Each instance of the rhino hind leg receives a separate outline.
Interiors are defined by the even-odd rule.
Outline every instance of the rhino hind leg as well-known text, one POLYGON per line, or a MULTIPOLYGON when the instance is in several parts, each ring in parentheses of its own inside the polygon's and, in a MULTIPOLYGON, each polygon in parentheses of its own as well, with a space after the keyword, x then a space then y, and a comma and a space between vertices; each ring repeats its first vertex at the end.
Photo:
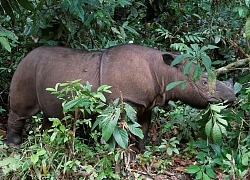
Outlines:
POLYGON ((48 121, 50 120, 44 115, 43 114, 42 128, 44 130, 51 128, 52 124, 52 121, 48 121))
POLYGON ((144 138, 142 139, 138 138, 137 141, 138 141, 137 143, 137 147, 141 150, 139 151, 144 151, 145 149, 146 139, 147 141, 148 136, 149 128, 151 121, 151 111, 147 111, 142 114, 142 115, 138 117, 138 122, 141 126, 141 128, 143 132, 144 138))
POLYGON ((22 133, 25 123, 26 119, 25 117, 21 117, 17 115, 17 114, 12 111, 10 111, 8 121, 7 137, 7 141, 8 145, 15 146, 15 147, 19 147, 22 142, 22 133))

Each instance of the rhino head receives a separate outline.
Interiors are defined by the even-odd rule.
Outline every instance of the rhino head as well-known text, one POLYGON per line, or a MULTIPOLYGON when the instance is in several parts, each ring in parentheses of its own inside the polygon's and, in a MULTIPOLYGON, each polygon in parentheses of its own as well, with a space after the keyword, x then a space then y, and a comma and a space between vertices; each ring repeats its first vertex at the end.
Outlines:
MULTIPOLYGON (((185 76, 183 72, 184 66, 189 60, 185 60, 173 67, 177 72, 175 77, 173 77, 174 81, 179 81, 183 80, 187 82, 186 88, 182 91, 180 86, 175 88, 172 90, 170 90, 172 95, 172 99, 175 100, 179 100, 183 102, 184 103, 196 108, 203 109, 207 107, 209 103, 218 102, 222 102, 226 101, 228 102, 232 102, 235 100, 235 96, 234 91, 232 78, 227 81, 222 81, 216 80, 211 90, 211 85, 208 81, 208 77, 206 73, 203 73, 201 78, 199 82, 194 82, 192 76, 193 70, 194 72, 195 65, 193 64, 190 71, 191 72, 189 76, 185 76)), ((178 55, 170 53, 171 54, 168 58, 164 60, 167 64, 171 63, 178 55)))

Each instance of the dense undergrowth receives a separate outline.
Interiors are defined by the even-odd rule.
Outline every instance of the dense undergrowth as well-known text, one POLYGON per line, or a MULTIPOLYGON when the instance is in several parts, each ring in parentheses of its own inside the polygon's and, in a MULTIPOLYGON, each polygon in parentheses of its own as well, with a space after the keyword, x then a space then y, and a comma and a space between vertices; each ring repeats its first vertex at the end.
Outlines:
POLYGON ((76 121, 74 117, 60 121, 53 119, 54 125, 52 129, 41 134, 41 115, 35 116, 26 131, 28 135, 20 150, 10 151, 5 145, 1 144, 1 179, 81 179, 122 179, 126 178, 137 179, 142 179, 146 176, 156 178, 183 177, 193 179, 249 179, 250 155, 249 147, 250 143, 250 85, 249 60, 244 60, 249 58, 249 1, 245 0, 235 1, 177 1, 156 0, 128 1, 124 0, 112 1, 80 1, 63 0, 59 2, 55 0, 30 1, 24 0, 0 0, 0 41, 2 49, 0 49, 0 113, 5 115, 8 111, 8 97, 11 78, 20 60, 30 51, 36 47, 46 45, 52 46, 57 45, 81 49, 98 50, 122 43, 132 42, 168 51, 177 51, 187 53, 193 50, 192 58, 201 63, 207 59, 197 58, 202 47, 209 47, 206 52, 211 59, 211 72, 217 72, 217 79, 224 80, 233 78, 235 85, 236 100, 230 107, 223 104, 212 105, 202 112, 180 103, 169 102, 168 106, 161 109, 155 108, 148 147, 145 152, 136 156, 136 161, 132 163, 128 161, 130 154, 130 142, 127 137, 131 134, 141 136, 138 127, 131 114, 136 113, 127 105, 117 102, 116 106, 110 106, 106 112, 121 113, 115 118, 130 116, 129 123, 135 128, 120 132, 124 134, 115 149, 110 148, 110 141, 107 145, 100 144, 100 139, 105 133, 106 140, 111 139, 114 145, 117 141, 110 132, 98 131, 99 124, 91 131, 93 121, 87 120, 76 121), (77 131, 83 124, 87 133, 82 135, 77 131), (229 68, 226 72, 216 71, 219 67, 224 67, 229 64, 229 68))

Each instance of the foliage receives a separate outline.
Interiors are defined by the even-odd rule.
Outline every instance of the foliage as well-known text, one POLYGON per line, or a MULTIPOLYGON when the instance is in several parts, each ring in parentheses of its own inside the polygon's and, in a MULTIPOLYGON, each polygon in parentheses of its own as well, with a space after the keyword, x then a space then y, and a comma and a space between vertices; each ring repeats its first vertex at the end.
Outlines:
MULTIPOLYGON (((56 94, 58 98, 63 100, 62 103, 64 114, 63 119, 53 118, 49 118, 53 123, 51 129, 47 130, 42 134, 41 125, 38 125, 34 130, 30 130, 28 140, 22 147, 23 155, 14 152, 14 157, 3 158, 0 164, 7 179, 12 176, 26 178, 30 176, 36 179, 65 177, 63 178, 76 177, 81 177, 93 179, 116 178, 120 178, 120 175, 112 171, 112 164, 118 161, 121 152, 128 150, 129 140, 128 134, 131 133, 143 139, 142 129, 137 128, 141 126, 135 120, 135 110, 129 104, 123 103, 119 103, 119 99, 109 106, 105 105, 106 99, 103 93, 111 93, 109 85, 103 85, 97 88, 97 92, 92 92, 91 86, 87 81, 86 85, 82 85, 79 80, 76 80, 63 83, 57 83, 55 88, 47 88, 52 94, 56 94), (84 138, 76 137, 77 129, 82 133, 81 125, 87 125, 87 128, 92 129, 91 134, 84 138), (97 119, 93 126, 89 114, 98 113, 97 119), (98 141, 101 136, 110 145, 101 145, 98 141), (89 147, 86 142, 90 135, 94 141, 89 147), (103 131, 100 133, 94 129, 98 124, 103 131), (124 149, 114 149, 116 143, 124 149), (113 147, 111 152, 107 151, 109 146, 113 147), (113 133, 113 141, 108 141, 113 133), (95 159, 95 155, 99 152, 98 159, 95 159), (114 160, 109 158, 115 156, 114 160), (11 173, 18 171, 18 174, 11 173), (94 159, 90 163, 89 159, 94 159), (67 150, 65 153, 65 147, 67 150)), ((34 120, 37 124, 41 119, 34 116, 34 120)))
MULTIPOLYGON (((211 82, 215 79, 209 69, 222 67, 230 63, 246 57, 250 53, 249 42, 249 0, 231 1, 199 1, 195 0, 187 1, 146 0, 134 1, 125 0, 111 1, 48 0, 35 1, 21 0, 0 0, 0 50, 1 54, 0 61, 0 113, 6 113, 8 109, 8 95, 11 78, 20 60, 30 51, 39 46, 47 45, 52 46, 56 45, 82 49, 100 50, 116 44, 132 42, 158 48, 167 51, 183 51, 190 56, 193 61, 200 64, 197 68, 194 78, 198 80, 201 71, 208 71, 211 82), (209 58, 203 56, 201 52, 202 48, 209 58)), ((233 69, 228 73, 216 78, 224 80, 231 76, 236 83, 237 101, 231 106, 224 108, 219 112, 214 111, 218 105, 212 106, 203 112, 184 106, 180 103, 169 102, 169 106, 158 111, 156 119, 161 126, 158 131, 159 145, 163 142, 165 149, 160 150, 157 146, 147 150, 138 161, 143 166, 149 171, 152 163, 157 160, 157 171, 162 173, 171 165, 178 153, 166 159, 164 155, 169 147, 179 150, 179 156, 191 158, 195 156, 197 161, 194 165, 191 174, 206 177, 212 177, 216 167, 225 172, 227 178, 242 178, 246 176, 249 165, 249 120, 250 104, 249 81, 250 75, 249 70, 250 66, 246 64, 241 67, 233 69), (174 147, 170 143, 174 135, 181 146, 186 145, 184 154, 176 142, 174 147), (218 135, 214 136, 213 127, 220 128, 218 135), (212 138, 220 140, 220 144, 216 144, 212 138), (212 137, 207 139, 205 132, 212 137), (159 159, 154 156, 159 154, 159 159), (209 122, 211 126, 205 126, 209 122), (204 139, 198 142, 198 138, 204 139)), ((113 170, 112 164, 118 163, 122 150, 118 148, 108 153, 108 147, 100 145, 97 139, 102 137, 101 133, 93 133, 99 128, 105 135, 106 140, 110 135, 110 142, 114 135, 115 130, 123 126, 129 134, 133 134, 133 130, 128 128, 133 121, 126 116, 125 104, 113 103, 105 110, 114 115, 118 113, 126 122, 120 121, 116 127, 109 130, 104 128, 105 123, 96 124, 96 128, 91 136, 94 140, 90 144, 86 139, 82 140, 75 138, 75 156, 78 161, 69 160, 69 147, 62 146, 72 141, 71 130, 64 124, 72 119, 76 119, 74 115, 62 122, 54 119, 54 128, 49 135, 40 135, 40 127, 33 130, 32 135, 24 147, 32 147, 22 155, 13 155, 8 158, 1 167, 6 167, 9 177, 13 175, 10 170, 18 168, 17 175, 24 177, 30 176, 42 178, 55 177, 62 171, 62 178, 68 178, 73 169, 84 174, 86 178, 100 179, 105 178, 118 178, 113 170), (41 147, 40 140, 46 142, 48 146, 41 147), (99 147, 89 147, 94 143, 99 147), (50 142, 52 133, 54 141, 50 142), (53 171, 57 173, 44 173, 53 171), (56 148, 53 152, 51 147, 56 148)), ((74 107, 83 103, 81 98, 66 104, 65 111, 75 111, 74 107)), ((94 101, 89 101, 88 111, 95 110, 101 111, 94 101)), ((77 121, 77 128, 85 124, 90 130, 91 121, 77 121)), ((183 82, 176 82, 168 86, 167 90, 179 85, 185 86, 183 82)), ((120 146, 125 146, 127 142, 121 141, 120 146)), ((77 113, 87 115, 87 110, 77 113)), ((2 157, 7 157, 6 153, 0 153, 2 157)), ((189 67, 187 65, 185 69, 187 75, 189 67)), ((130 173, 131 177, 137 177, 134 173, 130 173)), ((130 114, 134 114, 133 109, 130 114)), ((140 136, 137 129, 136 133, 140 136)))
MULTIPOLYGON (((212 62, 210 57, 205 53, 206 50, 210 50, 218 47, 211 45, 204 46, 201 48, 199 48, 198 44, 191 44, 191 47, 186 46, 182 46, 181 51, 182 49, 185 53, 180 55, 172 61, 171 66, 174 66, 179 63, 183 60, 187 58, 191 61, 184 63, 184 67, 183 71, 185 76, 189 76, 191 70, 192 64, 192 63, 196 65, 191 75, 195 83, 201 79, 202 73, 203 72, 202 67, 205 67, 206 71, 208 75, 209 89, 211 93, 213 89, 214 89, 216 77, 214 72, 211 69, 212 62)), ((167 91, 180 84, 182 84, 182 88, 183 90, 186 86, 186 82, 184 81, 178 81, 176 82, 172 82, 167 85, 166 90, 167 91)), ((177 48, 180 49, 179 45, 177 48)))

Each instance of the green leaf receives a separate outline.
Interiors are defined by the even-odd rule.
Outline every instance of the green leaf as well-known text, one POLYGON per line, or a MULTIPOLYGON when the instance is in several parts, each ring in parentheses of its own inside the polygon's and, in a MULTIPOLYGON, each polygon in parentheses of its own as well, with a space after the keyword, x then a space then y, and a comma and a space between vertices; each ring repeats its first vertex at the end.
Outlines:
POLYGON ((168 91, 181 84, 185 83, 185 81, 174 81, 176 82, 172 82, 167 85, 166 90, 167 91, 168 91))
POLYGON ((182 54, 178 56, 171 62, 171 66, 175 66, 175 65, 180 63, 183 59, 188 58, 194 57, 192 55, 188 54, 182 54))
POLYGON ((107 90, 111 88, 111 86, 106 85, 102 85, 100 86, 99 86, 97 90, 98 92, 101 91, 107 90))
POLYGON ((207 174, 203 172, 202 175, 202 180, 210 180, 210 179, 207 174))
POLYGON ((174 151, 170 148, 167 148, 167 154, 171 156, 173 152, 174 151))
POLYGON ((216 34, 215 39, 215 44, 219 43, 220 41, 220 36, 217 36, 216 34))
POLYGON ((18 37, 12 32, 0 26, 0 37, 5 37, 14 41, 17 41, 18 37))
POLYGON ((102 128, 102 135, 103 139, 107 142, 113 133, 116 127, 117 127, 117 123, 120 116, 120 108, 115 108, 115 112, 113 112, 113 113, 110 118, 110 119, 102 128))
POLYGON ((40 157, 36 154, 32 154, 31 157, 31 162, 35 164, 38 162, 39 158, 40 157))
POLYGON ((57 132, 53 132, 53 133, 50 138, 50 140, 52 143, 55 139, 57 135, 57 132))
POLYGON ((205 166, 206 172, 206 174, 211 178, 216 178, 216 175, 213 169, 208 165, 205 166))
POLYGON ((186 169, 188 173, 193 174, 194 174, 201 170, 200 166, 198 165, 191 165, 186 168, 186 169))
POLYGON ((222 140, 222 135, 219 125, 216 123, 214 123, 212 130, 212 138, 215 142, 220 143, 222 140))
POLYGON ((213 123, 211 118, 206 124, 205 127, 205 132, 208 138, 209 137, 211 136, 211 133, 213 123))
POLYGON ((192 44, 190 45, 192 48, 196 53, 196 55, 199 50, 198 44, 192 44))
POLYGON ((53 88, 46 88, 46 91, 53 91, 51 92, 57 91, 53 88))
POLYGON ((126 103, 124 106, 124 111, 125 109, 126 114, 128 117, 132 122, 136 122, 136 117, 137 113, 135 109, 130 105, 126 103))
POLYGON ((125 30, 126 29, 136 35, 138 35, 138 32, 133 28, 129 26, 128 25, 128 21, 125 21, 122 26, 125 30))
POLYGON ((193 74, 193 78, 194 82, 198 82, 201 78, 202 73, 202 69, 199 63, 198 63, 195 67, 193 74))
POLYGON ((189 61, 187 65, 185 65, 184 70, 184 74, 185 76, 189 76, 190 70, 193 63, 192 62, 191 60, 190 63, 189 61))
POLYGON ((141 139, 145 138, 144 137, 142 130, 140 127, 140 124, 136 123, 137 124, 129 122, 128 123, 128 127, 130 132, 141 139))
POLYGON ((226 128, 222 125, 220 124, 218 124, 220 128, 221 133, 225 135, 227 134, 226 128))
POLYGON ((101 101, 106 102, 106 98, 105 97, 101 92, 97 92, 94 96, 95 98, 99 98, 101 101))
POLYGON ((250 7, 250 0, 245 0, 245 3, 247 7, 250 7))
POLYGON ((77 98, 77 99, 69 101, 64 104, 63 109, 65 111, 67 111, 73 108, 74 107, 78 106, 76 105, 80 103, 82 99, 81 98, 77 98))
POLYGON ((35 11, 33 5, 27 0, 17 0, 20 5, 24 8, 33 12, 35 11))
POLYGON ((205 54, 203 54, 201 55, 202 63, 205 65, 206 69, 210 69, 211 67, 211 60, 209 56, 205 54))
POLYGON ((185 90, 187 84, 186 81, 181 85, 181 90, 185 90))
POLYGON ((248 17, 248 19, 246 21, 245 27, 245 31, 247 38, 250 38, 250 17, 248 17))
POLYGON ((242 159, 242 165, 247 166, 249 166, 250 164, 250 151, 248 152, 243 154, 242 159))
POLYGON ((118 145, 122 147, 123 149, 127 149, 128 145, 128 142, 129 138, 126 130, 122 128, 115 128, 113 134, 113 136, 118 145))
POLYGON ((3 47, 8 51, 11 52, 11 48, 7 38, 3 37, 0 37, 0 42, 3 47))
POLYGON ((215 119, 219 122, 225 126, 228 126, 228 124, 227 120, 223 119, 224 116, 223 116, 219 114, 215 113, 214 116, 215 119))
POLYGON ((121 33, 116 29, 118 28, 112 27, 111 28, 111 29, 114 33, 119 34, 121 33))
POLYGON ((37 154, 39 156, 46 154, 46 150, 44 149, 42 149, 38 151, 37 154))
POLYGON ((210 104, 210 109, 218 113, 222 112, 220 111, 226 108, 227 106, 228 105, 222 106, 223 105, 210 104))
POLYGON ((234 85, 234 94, 236 94, 241 91, 242 87, 242 85, 241 84, 236 82, 234 85))

